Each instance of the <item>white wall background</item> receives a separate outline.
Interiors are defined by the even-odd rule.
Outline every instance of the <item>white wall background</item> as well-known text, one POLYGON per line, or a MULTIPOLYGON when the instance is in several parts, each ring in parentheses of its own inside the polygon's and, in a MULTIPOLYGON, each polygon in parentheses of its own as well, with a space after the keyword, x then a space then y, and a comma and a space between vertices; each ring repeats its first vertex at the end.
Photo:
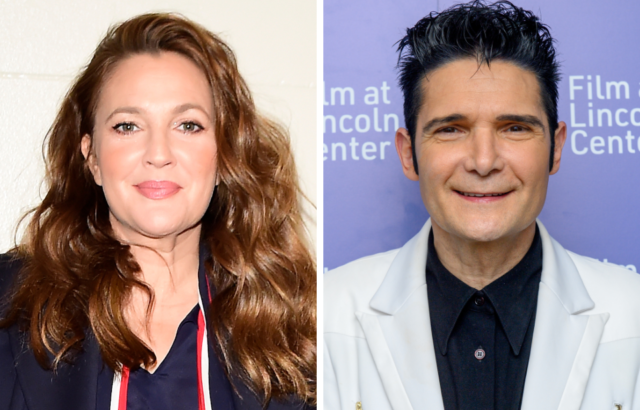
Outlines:
MULTIPOLYGON (((15 228, 20 215, 39 203, 43 176, 42 144, 46 133, 54 118, 61 100, 79 70, 88 62, 93 51, 109 26, 139 14, 155 11, 172 11, 181 13, 221 36, 235 50, 240 70, 252 91, 260 110, 289 127, 304 194, 316 204, 316 4, 313 0, 105 0, 0 0, 0 252, 13 247, 15 228)), ((307 225, 315 244, 315 209, 307 204, 307 225)))

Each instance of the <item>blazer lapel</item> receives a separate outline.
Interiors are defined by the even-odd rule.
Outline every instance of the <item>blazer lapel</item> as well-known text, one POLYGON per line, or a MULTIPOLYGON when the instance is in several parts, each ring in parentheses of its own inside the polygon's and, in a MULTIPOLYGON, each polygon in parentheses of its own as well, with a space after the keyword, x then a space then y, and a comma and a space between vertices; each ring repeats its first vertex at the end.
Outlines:
MULTIPOLYGON (((426 322, 423 314, 403 314, 392 316, 382 316, 360 313, 356 315, 362 328, 388 399, 394 409, 443 409, 443 405, 433 343, 431 336, 431 330, 427 310, 426 317, 426 322)), ((406 307, 428 309, 427 304, 415 298, 406 307)))
POLYGON ((556 241, 551 238, 542 224, 538 220, 543 246, 543 268, 538 300, 535 326, 522 403, 522 410, 536 410, 542 408, 550 408, 566 410, 580 408, 592 364, 609 314, 589 315, 579 315, 595 307, 575 266, 567 253, 556 241))
POLYGON ((370 307, 381 314, 358 312, 357 317, 361 325, 387 395, 393 408, 398 409, 420 409, 427 408, 431 410, 444 409, 442 400, 430 322, 425 275, 428 237, 432 224, 428 221, 419 233, 403 247, 395 258, 379 289, 370 302, 370 307))
MULTIPOLYGON (((573 262, 565 250, 552 238, 538 220, 543 246, 543 266, 532 346, 521 409, 526 410, 549 408, 568 410, 580 407, 595 355, 608 317, 607 313, 596 315, 580 315, 595 307, 573 262)), ((420 232, 401 249, 389 269, 380 287, 370 302, 370 307, 374 312, 358 312, 357 317, 361 325, 387 395, 394 408, 420 408, 439 409, 443 407, 430 323, 425 274, 428 236, 432 225, 429 220, 420 232)))

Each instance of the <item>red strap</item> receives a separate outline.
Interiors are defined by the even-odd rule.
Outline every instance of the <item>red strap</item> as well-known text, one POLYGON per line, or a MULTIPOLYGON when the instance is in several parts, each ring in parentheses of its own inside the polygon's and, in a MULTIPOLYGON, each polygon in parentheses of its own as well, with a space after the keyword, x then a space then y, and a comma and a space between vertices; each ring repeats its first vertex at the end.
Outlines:
POLYGON ((119 398, 119 404, 118 408, 124 410, 127 408, 127 394, 129 378, 129 367, 123 366, 121 378, 121 382, 119 398))
POLYGON ((202 349, 204 338, 205 325, 203 313, 201 310, 198 319, 197 353, 198 361, 197 359, 198 382, 198 394, 199 410, 205 410, 205 402, 202 375, 202 362, 201 357, 202 353, 202 349))

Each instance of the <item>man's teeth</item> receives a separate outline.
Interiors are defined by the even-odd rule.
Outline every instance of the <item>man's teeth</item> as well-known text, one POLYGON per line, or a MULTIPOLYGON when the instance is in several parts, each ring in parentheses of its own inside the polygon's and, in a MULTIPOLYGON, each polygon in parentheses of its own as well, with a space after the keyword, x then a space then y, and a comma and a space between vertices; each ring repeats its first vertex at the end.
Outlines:
POLYGON ((465 196, 472 197, 485 197, 500 196, 505 195, 500 193, 492 194, 481 194, 467 193, 463 192, 461 193, 465 196))

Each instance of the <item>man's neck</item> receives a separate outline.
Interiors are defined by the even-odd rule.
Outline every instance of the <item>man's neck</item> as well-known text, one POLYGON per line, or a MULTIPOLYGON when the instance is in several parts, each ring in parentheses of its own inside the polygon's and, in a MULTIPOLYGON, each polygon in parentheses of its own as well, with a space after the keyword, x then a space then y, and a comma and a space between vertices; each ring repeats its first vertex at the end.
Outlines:
POLYGON ((445 268, 463 282, 473 288, 480 290, 508 272, 520 262, 529 249, 534 239, 536 226, 535 222, 519 233, 488 242, 470 241, 448 233, 436 224, 432 223, 434 238, 434 244, 439 258, 445 268))

